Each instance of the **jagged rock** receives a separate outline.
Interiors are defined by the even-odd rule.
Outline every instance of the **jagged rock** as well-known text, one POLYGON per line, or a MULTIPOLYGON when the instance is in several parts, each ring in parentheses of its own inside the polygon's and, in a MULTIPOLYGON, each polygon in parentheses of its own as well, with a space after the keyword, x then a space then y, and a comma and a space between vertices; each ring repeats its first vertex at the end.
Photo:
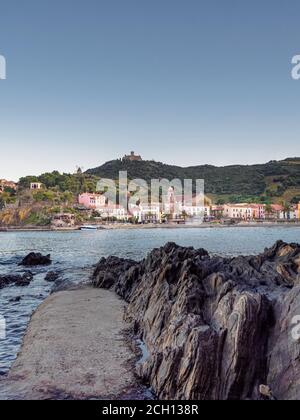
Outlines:
POLYGON ((31 272, 27 272, 22 275, 8 275, 0 276, 0 289, 9 286, 13 284, 16 286, 23 287, 28 286, 31 282, 33 278, 33 274, 31 272))
POLYGON ((50 265, 51 263, 51 258, 50 254, 46 256, 44 256, 40 253, 34 253, 32 252, 25 257, 19 265, 28 266, 46 265, 50 265))
POLYGON ((162 248, 153 250, 141 263, 111 257, 100 261, 95 270, 93 278, 94 286, 114 289, 128 304, 126 316, 138 338, 144 342, 149 353, 149 358, 138 366, 138 374, 149 384, 160 399, 234 400, 262 398, 263 384, 267 384, 272 393, 272 399, 300 399, 300 344, 292 338, 292 320, 295 315, 300 315, 300 245, 278 242, 259 256, 230 258, 210 257, 204 249, 183 248, 171 243, 162 248))
POLYGON ((29 285, 33 279, 33 275, 32 273, 28 271, 29 272, 24 273, 22 277, 21 275, 20 277, 15 283, 16 286, 24 287, 29 285))

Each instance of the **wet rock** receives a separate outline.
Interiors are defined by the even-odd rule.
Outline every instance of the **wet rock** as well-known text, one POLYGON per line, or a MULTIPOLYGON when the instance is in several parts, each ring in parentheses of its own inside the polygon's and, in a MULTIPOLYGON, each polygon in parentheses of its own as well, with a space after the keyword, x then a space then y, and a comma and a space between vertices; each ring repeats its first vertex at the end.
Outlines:
POLYGON ((33 275, 31 272, 27 272, 22 275, 8 275, 0 276, 0 289, 8 286, 13 285, 21 287, 24 287, 29 285, 33 279, 33 275))
MULTIPOLYGON (((115 283, 120 290, 120 294, 124 297, 130 294, 130 281, 127 280, 128 275, 128 271, 134 267, 138 267, 138 262, 132 261, 112 256, 108 258, 102 258, 97 265, 94 271, 93 276, 93 285, 100 288, 109 289, 115 285, 115 283), (124 283, 126 286, 122 294, 121 290, 124 283), (115 280, 118 279, 118 282, 115 280)), ((130 275, 131 283, 135 283, 130 275)))
POLYGON ((24 273, 15 283, 16 286, 24 287, 29 285, 33 279, 33 275, 32 273, 28 271, 29 272, 24 273))
POLYGON ((44 256, 40 253, 34 253, 32 252, 25 257, 19 265, 28 266, 48 265, 52 264, 51 263, 51 258, 50 254, 46 256, 44 256))
POLYGON ((17 296, 15 297, 10 299, 9 302, 12 303, 17 303, 21 301, 22 297, 21 296, 17 296))
POLYGON ((51 271, 50 273, 49 271, 45 277, 45 281, 50 282, 55 282, 59 277, 60 276, 59 273, 51 271))
POLYGON ((300 344, 292 338, 292 318, 300 313, 300 246, 279 241, 271 248, 257 256, 230 258, 210 257, 204 249, 183 248, 171 243, 159 249, 155 249, 141 263, 115 258, 102 259, 96 267, 93 278, 93 286, 114 289, 128 304, 125 317, 130 322, 137 337, 145 343, 150 357, 138 366, 138 373, 151 387, 160 399, 224 400, 269 399, 300 399, 300 344))

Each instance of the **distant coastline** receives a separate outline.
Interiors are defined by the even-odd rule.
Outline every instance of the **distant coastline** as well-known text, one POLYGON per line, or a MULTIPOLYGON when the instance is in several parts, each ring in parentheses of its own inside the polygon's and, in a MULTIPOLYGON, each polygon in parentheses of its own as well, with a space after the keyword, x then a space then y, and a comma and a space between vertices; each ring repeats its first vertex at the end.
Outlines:
MULTIPOLYGON (((247 227, 259 228, 260 227, 278 227, 291 228, 300 227, 300 221, 286 222, 250 222, 249 223, 243 222, 235 224, 208 223, 196 224, 184 224, 180 225, 172 224, 127 224, 119 223, 103 225, 96 225, 99 230, 125 230, 148 229, 219 229, 247 227)), ((72 227, 55 228, 30 226, 26 227, 22 226, 13 226, 11 227, 0 228, 0 233, 19 232, 71 232, 80 231, 81 227, 80 226, 72 227)))

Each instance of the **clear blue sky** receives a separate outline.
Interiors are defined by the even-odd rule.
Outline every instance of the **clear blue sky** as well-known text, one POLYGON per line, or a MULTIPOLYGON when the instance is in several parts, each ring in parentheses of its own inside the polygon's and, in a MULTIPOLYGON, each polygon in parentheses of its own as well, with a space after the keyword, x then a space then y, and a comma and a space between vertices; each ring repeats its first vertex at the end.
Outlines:
POLYGON ((300 155, 300 81, 295 81, 290 77, 292 56, 300 53, 300 0, 251 0, 11 0, 1 2, 0 25, 0 53, 7 59, 7 80, 0 82, 0 177, 15 179, 28 174, 38 174, 47 170, 73 171, 76 165, 82 165, 87 169, 135 150, 147 159, 153 159, 186 166, 207 163, 219 165, 260 162, 300 155))

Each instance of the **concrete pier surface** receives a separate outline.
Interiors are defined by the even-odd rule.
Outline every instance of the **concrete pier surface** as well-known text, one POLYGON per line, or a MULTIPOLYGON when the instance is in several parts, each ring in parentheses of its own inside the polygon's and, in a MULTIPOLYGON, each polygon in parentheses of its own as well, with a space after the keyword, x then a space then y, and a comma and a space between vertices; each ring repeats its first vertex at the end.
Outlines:
POLYGON ((37 310, 32 318, 25 336, 21 350, 7 377, 0 380, 0 399, 124 399, 128 398, 143 399, 143 391, 136 378, 134 372, 134 363, 135 355, 128 344, 124 331, 127 326, 123 320, 124 304, 113 292, 88 287, 83 289, 58 292, 50 296, 37 310))

